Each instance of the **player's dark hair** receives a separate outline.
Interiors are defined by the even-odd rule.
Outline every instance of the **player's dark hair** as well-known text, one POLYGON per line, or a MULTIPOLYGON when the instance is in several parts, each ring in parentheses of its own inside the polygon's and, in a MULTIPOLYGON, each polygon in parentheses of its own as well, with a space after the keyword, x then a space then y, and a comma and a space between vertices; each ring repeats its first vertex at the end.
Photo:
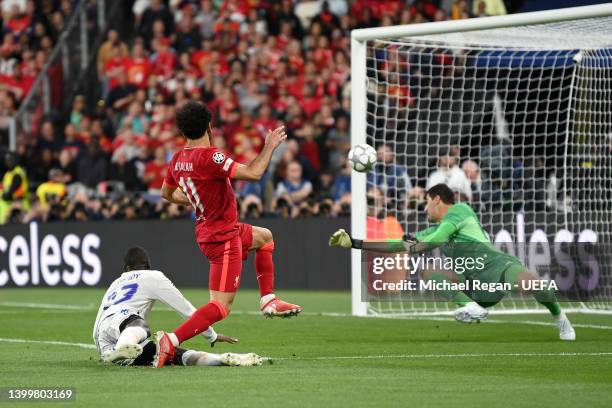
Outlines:
POLYGON ((176 123, 179 130, 187 139, 199 139, 206 133, 212 118, 212 114, 208 107, 201 102, 193 101, 188 101, 176 112, 176 123))
POLYGON ((143 248, 139 247, 130 247, 127 251, 124 257, 124 266, 123 270, 127 272, 133 270, 146 270, 151 269, 151 265, 149 257, 147 253, 143 248))
POLYGON ((438 195, 443 203, 447 204, 455 204, 455 196, 453 191, 445 184, 441 183, 433 186, 428 190, 426 194, 433 199, 438 195))

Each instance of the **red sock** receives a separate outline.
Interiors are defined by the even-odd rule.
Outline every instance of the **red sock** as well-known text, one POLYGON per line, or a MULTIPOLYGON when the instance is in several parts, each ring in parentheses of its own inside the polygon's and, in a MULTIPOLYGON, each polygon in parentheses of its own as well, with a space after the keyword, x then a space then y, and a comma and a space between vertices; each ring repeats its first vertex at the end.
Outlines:
POLYGON ((257 249, 255 256, 255 266, 260 293, 260 297, 274 293, 274 264, 273 260, 274 242, 272 241, 257 249))
POLYGON ((228 313, 223 305, 216 301, 212 300, 194 312, 191 317, 182 323, 174 332, 180 343, 185 341, 207 330, 210 326, 226 317, 228 313))

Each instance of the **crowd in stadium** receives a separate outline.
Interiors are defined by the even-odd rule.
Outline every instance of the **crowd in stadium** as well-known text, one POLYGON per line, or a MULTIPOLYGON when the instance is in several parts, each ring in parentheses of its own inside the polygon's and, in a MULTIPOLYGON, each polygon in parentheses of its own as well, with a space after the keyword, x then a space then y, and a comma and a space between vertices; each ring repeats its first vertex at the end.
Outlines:
MULTIPOLYGON (((0 5, 1 17, 0 23, 2 27, 0 47, 0 130, 6 130, 9 125, 9 120, 15 113, 20 103, 29 92, 38 74, 42 69, 65 26, 67 20, 72 14, 73 4, 70 0, 54 1, 14 0, 3 0, 0 5)), ((1 143, 6 144, 6 139, 2 138, 1 143)))
MULTIPOLYGON (((350 210, 350 169, 345 158, 350 146, 350 30, 356 28, 457 19, 511 12, 521 2, 448 0, 375 1, 371 0, 283 1, 214 0, 186 1, 136 0, 133 5, 135 28, 131 37, 122 39, 117 30, 110 30, 97 55, 97 73, 103 89, 96 111, 87 110, 84 98, 77 95, 63 125, 47 120, 41 124, 40 133, 4 159, 0 222, 190 217, 188 210, 161 201, 159 194, 169 158, 185 142, 175 133, 174 114, 186 99, 200 99, 214 112, 213 144, 228 151, 236 161, 247 163, 260 152, 267 130, 284 123, 290 138, 278 152, 260 183, 235 183, 241 218, 276 217, 346 216, 350 210)), ((47 57, 70 12, 72 2, 6 0, 2 3, 3 21, 0 72, 0 117, 10 117, 47 57)), ((469 198, 479 182, 477 164, 468 161, 459 167, 450 154, 436 176, 458 180, 469 198)), ((381 171, 404 177, 413 197, 422 197, 422 186, 415 186, 384 145, 378 147, 381 171)))

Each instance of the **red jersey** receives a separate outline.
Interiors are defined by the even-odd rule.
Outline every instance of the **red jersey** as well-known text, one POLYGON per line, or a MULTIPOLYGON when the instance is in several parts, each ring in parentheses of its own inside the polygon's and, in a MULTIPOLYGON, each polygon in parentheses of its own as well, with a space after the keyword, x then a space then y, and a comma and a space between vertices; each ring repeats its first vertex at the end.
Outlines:
POLYGON ((175 153, 169 165, 165 180, 166 185, 171 188, 180 188, 188 198, 196 214, 196 242, 201 243, 227 241, 238 234, 237 220, 238 216, 236 201, 230 180, 235 170, 236 163, 226 154, 216 147, 202 147, 192 148, 187 147, 175 153))
POLYGON ((144 58, 132 58, 124 60, 125 67, 128 83, 135 85, 141 88, 146 88, 149 76, 152 70, 152 66, 148 59, 144 58))

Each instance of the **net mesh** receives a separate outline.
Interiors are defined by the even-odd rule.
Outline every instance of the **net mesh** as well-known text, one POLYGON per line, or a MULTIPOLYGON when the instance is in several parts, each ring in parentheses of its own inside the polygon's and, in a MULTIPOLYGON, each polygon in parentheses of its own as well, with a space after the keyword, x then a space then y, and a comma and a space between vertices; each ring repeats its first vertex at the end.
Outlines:
MULTIPOLYGON (((600 18, 579 21, 390 40, 367 41, 367 141, 379 151, 379 165, 367 176, 368 214, 366 237, 370 239, 396 238, 403 232, 414 233, 428 226, 424 211, 424 189, 441 182, 448 184, 462 201, 469 202, 478 214, 485 229, 494 240, 514 243, 517 256, 529 266, 524 244, 542 231, 551 243, 558 239, 559 230, 568 230, 576 242, 585 230, 596 232, 598 242, 611 242, 612 224, 612 18, 600 18)), ((455 307, 445 302, 420 302, 405 293, 369 300, 369 313, 424 313, 448 311, 455 307)), ((531 300, 513 296, 498 307, 519 311, 537 307, 531 300)), ((595 309, 612 309, 612 303, 602 298, 579 306, 595 309)), ((612 272, 606 269, 599 275, 608 280, 612 272)))

